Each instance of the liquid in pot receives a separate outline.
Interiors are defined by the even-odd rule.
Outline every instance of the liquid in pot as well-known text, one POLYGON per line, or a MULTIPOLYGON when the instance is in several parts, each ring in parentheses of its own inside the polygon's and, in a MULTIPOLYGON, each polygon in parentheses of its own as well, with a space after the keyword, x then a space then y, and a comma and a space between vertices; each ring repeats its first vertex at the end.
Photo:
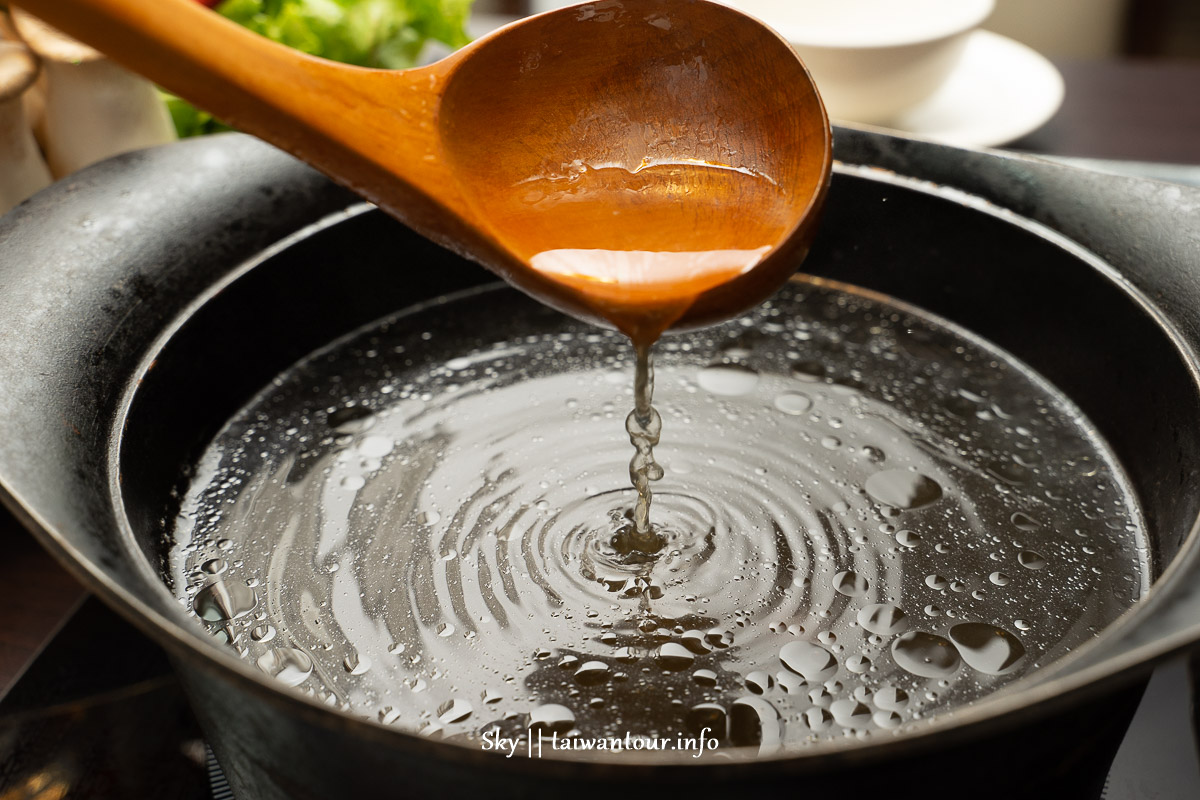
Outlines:
POLYGON ((813 280, 797 280, 742 320, 657 343, 655 404, 669 433, 653 449, 666 474, 655 486, 652 524, 659 548, 626 547, 636 505, 622 423, 632 402, 630 349, 625 338, 568 320, 508 289, 477 290, 416 308, 319 352, 270 384, 211 444, 183 501, 168 569, 177 595, 210 631, 265 673, 338 709, 421 734, 478 742, 536 731, 588 741, 600 738, 707 736, 767 753, 842 737, 890 736, 1006 686, 1092 638, 1146 591, 1150 568, 1141 518, 1122 470, 1089 424, 1067 399, 1013 358, 959 329, 872 294, 813 280))

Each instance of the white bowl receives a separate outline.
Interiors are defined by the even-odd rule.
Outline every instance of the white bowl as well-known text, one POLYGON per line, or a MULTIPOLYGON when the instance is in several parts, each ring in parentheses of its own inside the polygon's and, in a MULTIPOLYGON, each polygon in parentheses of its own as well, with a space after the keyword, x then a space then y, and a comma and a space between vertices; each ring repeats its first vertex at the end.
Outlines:
POLYGON ((950 75, 960 59, 969 34, 991 13, 995 0, 721 0, 763 21, 791 42, 812 73, 832 118, 871 124, 885 124, 932 95, 950 75))

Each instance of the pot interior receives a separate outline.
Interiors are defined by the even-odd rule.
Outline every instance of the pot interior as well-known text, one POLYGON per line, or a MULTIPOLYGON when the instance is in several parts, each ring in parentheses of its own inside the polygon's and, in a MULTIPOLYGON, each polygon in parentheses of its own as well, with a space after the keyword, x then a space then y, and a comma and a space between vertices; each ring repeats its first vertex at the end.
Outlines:
MULTIPOLYGON (((1197 417, 1197 397, 1187 368, 1168 334, 1148 308, 1105 269, 1071 247, 1003 217, 936 193, 860 175, 837 175, 818 240, 803 268, 808 273, 878 292, 938 316, 1007 351, 1055 386, 1081 411, 1123 469, 1114 470, 1116 483, 1128 481, 1145 521, 1144 577, 1152 579, 1175 557, 1197 511, 1195 499, 1179 492, 1185 466, 1196 462, 1191 437, 1181 435, 1197 417)), ((164 345, 135 393, 118 453, 124 508, 142 553, 170 581, 175 528, 190 480, 210 443, 248 402, 296 362, 345 335, 393 312, 491 282, 490 274, 430 244, 375 211, 364 211, 299 239, 253 267, 199 307, 164 345)), ((514 306, 534 327, 552 325, 538 310, 521 303, 514 306)), ((949 628, 955 620, 922 621, 922 629, 949 628)), ((1000 591, 1000 578, 967 589, 1000 591)), ((1006 540, 1010 558, 1029 549, 1006 540)), ((611 421, 613 439, 621 436, 619 416, 611 421)), ((1068 498, 1051 498, 1047 508, 1073 502, 1068 498)), ((1046 535, 1019 529, 1015 534, 1026 539, 1046 535)), ((1057 520, 1048 517, 1040 524, 1054 529, 1057 520)), ((1142 526, 1135 508, 1130 520, 1142 526)), ((672 436, 668 420, 663 442, 672 436)), ((1054 451, 1037 456, 1053 461, 1054 451)))

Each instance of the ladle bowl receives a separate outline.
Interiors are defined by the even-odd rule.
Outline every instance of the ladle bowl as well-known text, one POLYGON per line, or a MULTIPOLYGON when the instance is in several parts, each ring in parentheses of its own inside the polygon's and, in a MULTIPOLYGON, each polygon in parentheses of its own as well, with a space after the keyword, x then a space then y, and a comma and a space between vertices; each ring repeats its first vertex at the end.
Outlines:
POLYGON ((436 242, 479 262, 521 289, 574 316, 615 325, 632 336, 653 339, 665 328, 695 326, 734 316, 758 303, 781 284, 807 251, 829 180, 832 156, 829 123, 812 79, 790 45, 756 20, 726 6, 699 0, 607 0, 548 12, 506 26, 428 67, 399 71, 370 70, 307 56, 253 34, 188 0, 23 0, 21 6, 227 121, 298 156, 436 242))

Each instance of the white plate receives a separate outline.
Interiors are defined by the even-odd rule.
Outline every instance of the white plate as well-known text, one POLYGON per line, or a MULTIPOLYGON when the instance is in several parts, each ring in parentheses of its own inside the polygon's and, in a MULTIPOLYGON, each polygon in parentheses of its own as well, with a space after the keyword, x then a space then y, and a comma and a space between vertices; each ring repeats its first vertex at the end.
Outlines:
POLYGON ((1055 114, 1063 100, 1064 86, 1061 74, 1045 57, 1021 43, 994 33, 980 30, 970 34, 960 63, 945 84, 931 97, 896 120, 891 127, 924 139, 960 146, 997 146, 1017 139, 1039 128, 1055 114))

